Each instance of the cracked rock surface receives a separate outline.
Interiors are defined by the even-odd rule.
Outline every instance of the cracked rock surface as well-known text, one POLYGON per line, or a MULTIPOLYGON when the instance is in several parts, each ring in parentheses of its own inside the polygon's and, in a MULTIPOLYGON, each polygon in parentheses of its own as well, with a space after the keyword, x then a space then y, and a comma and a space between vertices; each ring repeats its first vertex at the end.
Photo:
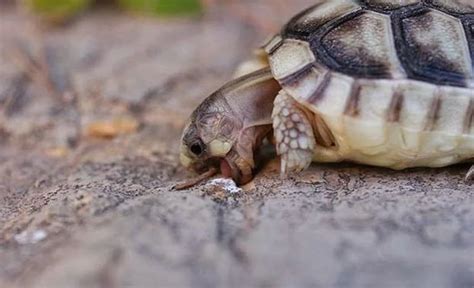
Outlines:
MULTIPOLYGON (((441 287, 474 288, 474 189, 462 180, 469 166, 463 165, 435 170, 417 169, 398 172, 352 164, 314 165, 302 174, 286 180, 279 180, 278 160, 269 160, 253 182, 236 193, 227 193, 205 184, 183 191, 172 191, 174 184, 193 176, 178 165, 178 144, 181 131, 189 114, 207 95, 230 78, 236 65, 250 55, 251 48, 260 44, 268 32, 311 1, 300 0, 287 10, 272 4, 265 23, 253 22, 227 7, 216 8, 200 19, 164 21, 131 17, 101 10, 91 12, 63 28, 39 28, 23 15, 4 6, 0 12, 0 287, 390 287, 441 287), (14 51, 22 51, 33 57, 27 67, 42 59, 48 69, 54 89, 45 84, 40 73, 32 74, 14 51)), ((269 1, 249 1, 248 9, 255 13, 275 2, 269 1)))

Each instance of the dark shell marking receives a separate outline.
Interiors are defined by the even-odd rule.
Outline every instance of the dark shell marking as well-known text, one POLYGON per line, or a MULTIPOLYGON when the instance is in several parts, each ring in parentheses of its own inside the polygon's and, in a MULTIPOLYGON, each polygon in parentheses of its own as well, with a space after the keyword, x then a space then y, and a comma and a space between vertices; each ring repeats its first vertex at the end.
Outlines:
MULTIPOLYGON (((422 81, 439 85, 446 85, 460 87, 474 87, 473 65, 474 51, 474 3, 469 0, 427 0, 423 1, 411 0, 400 1, 376 0, 333 0, 320 3, 304 11, 292 19, 284 28, 281 34, 283 39, 291 39, 300 40, 308 43, 319 64, 333 71, 339 72, 356 78, 375 79, 400 79, 404 78, 422 81)), ((271 52, 277 50, 270 48, 271 52)), ((287 77, 290 82, 292 77, 287 77)))

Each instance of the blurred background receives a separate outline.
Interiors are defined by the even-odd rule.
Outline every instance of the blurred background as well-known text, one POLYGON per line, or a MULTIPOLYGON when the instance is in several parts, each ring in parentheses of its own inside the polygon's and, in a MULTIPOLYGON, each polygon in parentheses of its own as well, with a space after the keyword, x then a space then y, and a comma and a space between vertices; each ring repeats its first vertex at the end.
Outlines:
MULTIPOLYGON (((281 0, 81 0, 1 0, 0 5, 0 141, 16 142, 15 147, 38 148, 53 156, 64 156, 77 147, 85 137, 110 139, 122 134, 134 133, 144 127, 160 125, 162 120, 179 130, 192 109, 211 92, 229 79, 234 68, 269 36, 279 30, 291 15, 315 1, 304 0, 289 1, 281 0)), ((175 139, 179 134, 171 134, 175 139)))

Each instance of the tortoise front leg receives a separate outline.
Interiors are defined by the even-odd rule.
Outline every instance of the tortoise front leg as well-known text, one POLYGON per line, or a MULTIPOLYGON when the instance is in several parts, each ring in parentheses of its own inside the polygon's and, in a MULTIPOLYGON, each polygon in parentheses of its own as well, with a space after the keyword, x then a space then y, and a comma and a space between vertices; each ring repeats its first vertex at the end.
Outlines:
POLYGON ((466 180, 467 182, 474 181, 474 164, 470 169, 466 176, 466 180))
POLYGON ((313 152, 315 148, 316 143, 312 127, 307 115, 295 100, 284 91, 282 90, 275 99, 273 111, 272 115, 277 154, 281 157, 281 173, 283 177, 289 173, 300 172, 309 167, 312 161, 313 152))

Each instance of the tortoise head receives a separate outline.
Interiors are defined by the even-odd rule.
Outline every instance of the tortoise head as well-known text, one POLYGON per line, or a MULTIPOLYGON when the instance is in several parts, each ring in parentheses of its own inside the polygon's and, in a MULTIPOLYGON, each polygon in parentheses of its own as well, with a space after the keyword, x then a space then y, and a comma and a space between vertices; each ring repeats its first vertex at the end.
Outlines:
POLYGON ((238 118, 233 112, 223 97, 219 97, 219 93, 217 92, 202 103, 194 112, 191 117, 190 121, 184 131, 181 144, 181 152, 180 159, 182 164, 186 167, 190 168, 198 173, 202 173, 214 166, 219 168, 224 177, 231 177, 238 182, 246 182, 250 180, 252 176, 251 165, 241 158, 235 148, 242 126, 238 118))
POLYGON ((248 75, 231 82, 207 98, 192 114, 190 120, 183 133, 180 151, 180 160, 183 165, 199 173, 205 172, 213 167, 219 168, 223 176, 234 179, 238 184, 245 184, 253 178, 253 171, 255 167, 254 155, 263 140, 271 131, 271 114, 273 101, 279 89, 278 84, 273 79, 270 72, 266 70, 248 75))

